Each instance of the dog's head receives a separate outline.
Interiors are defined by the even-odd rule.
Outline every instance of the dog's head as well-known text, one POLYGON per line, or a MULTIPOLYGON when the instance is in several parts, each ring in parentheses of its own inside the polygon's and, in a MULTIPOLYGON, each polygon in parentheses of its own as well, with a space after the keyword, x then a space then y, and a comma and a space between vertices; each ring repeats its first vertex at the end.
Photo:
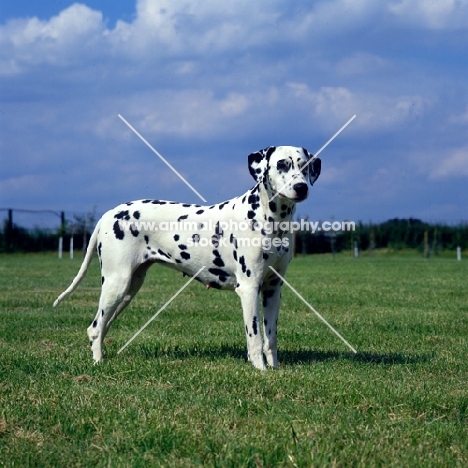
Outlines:
POLYGON ((250 173, 258 183, 263 183, 270 190, 275 193, 278 192, 280 197, 299 202, 305 200, 308 195, 308 189, 307 180, 312 186, 319 177, 321 169, 321 160, 311 154, 304 148, 299 148, 288 146, 282 146, 278 147, 270 147, 249 155, 248 160, 250 173))

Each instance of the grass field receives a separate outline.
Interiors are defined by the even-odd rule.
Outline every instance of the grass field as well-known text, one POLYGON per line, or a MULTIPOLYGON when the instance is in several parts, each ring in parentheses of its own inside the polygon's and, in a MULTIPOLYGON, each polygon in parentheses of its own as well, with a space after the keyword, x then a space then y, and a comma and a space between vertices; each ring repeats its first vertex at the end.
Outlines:
POLYGON ((188 280, 178 273, 154 266, 140 294, 112 327, 105 344, 106 361, 93 367, 86 331, 96 312, 100 281, 96 258, 79 290, 55 310, 50 304, 68 286, 78 269, 80 260, 58 259, 49 254, 0 256, 0 466, 77 467, 213 466, 218 467, 398 466, 468 466, 468 262, 445 258, 421 259, 417 254, 398 256, 388 254, 362 258, 315 256, 293 259, 286 279, 359 351, 356 357, 285 285, 279 324, 280 370, 258 371, 245 361, 245 341, 240 304, 236 293, 207 290, 194 282, 119 356, 116 351, 188 280))

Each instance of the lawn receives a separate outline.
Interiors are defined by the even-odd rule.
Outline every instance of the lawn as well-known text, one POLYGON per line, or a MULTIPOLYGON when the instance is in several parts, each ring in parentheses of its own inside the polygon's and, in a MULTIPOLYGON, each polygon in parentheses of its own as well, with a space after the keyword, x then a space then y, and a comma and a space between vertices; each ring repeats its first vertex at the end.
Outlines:
POLYGON ((446 257, 424 259, 416 254, 398 255, 378 254, 355 259, 345 255, 296 257, 290 265, 286 278, 359 352, 355 355, 284 285, 279 325, 279 370, 257 371, 245 359, 245 341, 240 303, 235 293, 205 289, 194 281, 121 354, 116 353, 187 280, 180 273, 154 266, 137 298, 112 326, 105 343, 106 359, 102 365, 93 365, 85 330, 95 315, 101 281, 96 258, 79 289, 55 310, 51 303, 69 284, 79 268, 80 260, 58 259, 51 254, 0 255, 0 466, 82 467, 191 467, 195 466, 254 467, 468 466, 468 262, 446 257))

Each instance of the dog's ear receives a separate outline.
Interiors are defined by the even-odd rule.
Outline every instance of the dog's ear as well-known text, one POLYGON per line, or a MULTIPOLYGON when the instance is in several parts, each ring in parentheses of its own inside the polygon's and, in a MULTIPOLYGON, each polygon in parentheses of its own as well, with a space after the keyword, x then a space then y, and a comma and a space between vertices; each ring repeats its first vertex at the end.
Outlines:
POLYGON ((271 154, 276 150, 275 146, 269 147, 254 153, 251 153, 248 157, 249 172, 256 181, 256 182, 260 182, 263 178, 265 176, 271 154))
POLYGON ((310 162, 311 158, 312 160, 308 165, 308 169, 309 181, 311 185, 312 187, 318 178, 321 172, 321 159, 317 157, 315 157, 304 148, 302 148, 307 157, 310 162))

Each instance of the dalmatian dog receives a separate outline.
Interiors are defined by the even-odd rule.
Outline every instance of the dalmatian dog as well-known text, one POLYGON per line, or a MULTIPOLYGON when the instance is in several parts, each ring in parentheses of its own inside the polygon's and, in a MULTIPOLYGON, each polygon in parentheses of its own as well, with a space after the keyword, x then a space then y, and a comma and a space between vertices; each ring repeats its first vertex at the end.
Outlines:
POLYGON ((102 287, 97 314, 87 330, 94 360, 99 363, 103 358, 102 344, 111 324, 128 305, 142 286, 149 267, 156 263, 171 267, 189 276, 197 274, 195 279, 209 288, 234 290, 240 297, 246 334, 248 358, 256 369, 266 370, 266 364, 274 368, 278 367, 277 350, 277 327, 282 281, 270 267, 284 277, 292 255, 293 234, 286 226, 293 218, 296 203, 306 200, 309 191, 308 182, 313 185, 321 172, 321 160, 310 154, 306 149, 287 146, 271 147, 248 155, 249 170, 256 182, 255 186, 239 197, 210 206, 205 206, 147 199, 125 203, 105 213, 98 222, 90 240, 86 255, 79 271, 72 283, 54 302, 54 308, 76 288, 85 275, 96 248, 100 262, 102 287), (262 297, 263 315, 263 339, 261 333, 259 298, 261 292, 262 297))

